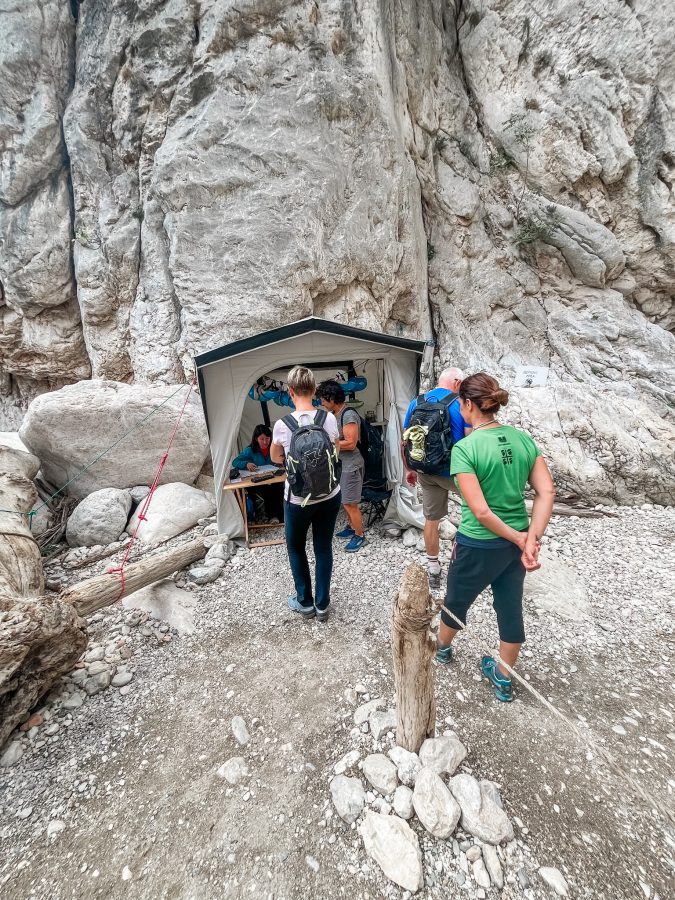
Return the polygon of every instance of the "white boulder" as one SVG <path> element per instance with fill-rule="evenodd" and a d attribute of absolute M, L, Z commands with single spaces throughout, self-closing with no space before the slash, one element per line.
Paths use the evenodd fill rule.
<path fill-rule="evenodd" d="M 80 502 L 68 519 L 66 537 L 68 544 L 72 547 L 101 545 L 106 546 L 116 541 L 125 530 L 132 503 L 131 493 L 127 490 L 112 488 L 104 488 L 89 495 Z"/>
<path fill-rule="evenodd" d="M 512 825 L 501 805 L 498 793 L 493 783 L 486 781 L 478 782 L 472 775 L 460 774 L 450 779 L 447 785 L 461 808 L 461 827 L 482 841 L 495 845 L 512 839 L 514 834 Z"/>
<path fill-rule="evenodd" d="M 379 740 L 380 737 L 390 731 L 395 730 L 397 723 L 397 719 L 395 710 L 387 710 L 385 711 L 374 711 L 370 716 L 368 720 L 371 732 L 375 740 Z"/>
<path fill-rule="evenodd" d="M 155 492 L 146 514 L 146 520 L 141 522 L 138 532 L 138 538 L 148 545 L 156 545 L 173 537 L 196 525 L 199 518 L 211 515 L 215 509 L 215 504 L 211 496 L 196 488 L 180 482 L 160 485 Z M 126 531 L 132 535 L 139 521 L 140 506 L 132 515 Z"/>
<path fill-rule="evenodd" d="M 409 787 L 413 787 L 417 776 L 421 768 L 421 763 L 418 755 L 405 749 L 397 745 L 388 751 L 388 755 L 397 767 L 397 774 L 400 781 L 405 785 Z"/>
<path fill-rule="evenodd" d="M 366 812 L 364 822 L 358 827 L 367 853 L 381 868 L 385 876 L 404 889 L 416 893 L 423 885 L 422 857 L 417 836 L 406 822 L 395 816 L 378 814 L 370 810 Z"/>
<path fill-rule="evenodd" d="M 393 807 L 396 815 L 405 820 L 409 820 L 414 815 L 413 794 L 411 789 L 404 785 L 399 785 L 394 792 L 393 803 Z"/>
<path fill-rule="evenodd" d="M 246 761 L 243 757 L 239 756 L 231 758 L 218 768 L 217 773 L 218 777 L 224 779 L 231 785 L 236 785 L 249 776 L 249 769 Z"/>
<path fill-rule="evenodd" d="M 79 499 L 105 487 L 129 488 L 151 483 L 158 464 L 167 445 L 189 388 L 176 385 L 125 383 L 95 379 L 65 386 L 59 390 L 40 395 L 30 404 L 19 433 L 22 441 L 39 458 L 44 476 L 52 485 L 61 486 L 136 424 L 141 426 L 121 441 L 69 486 L 69 493 Z M 185 410 L 161 477 L 161 483 L 179 482 L 194 483 L 208 455 L 208 440 L 201 403 L 193 392 Z M 164 405 L 143 422 L 145 416 L 165 401 Z"/>
<path fill-rule="evenodd" d="M 330 791 L 334 806 L 340 818 L 348 824 L 356 821 L 365 806 L 366 800 L 365 792 L 360 780 L 356 778 L 351 778 L 339 773 L 330 781 Z"/>
<path fill-rule="evenodd" d="M 396 766 L 383 754 L 379 753 L 369 755 L 363 762 L 362 768 L 364 775 L 368 781 L 380 794 L 387 795 L 393 792 L 396 788 L 398 782 Z"/>
<path fill-rule="evenodd" d="M 552 887 L 556 894 L 560 896 L 567 896 L 569 891 L 567 882 L 561 872 L 556 867 L 541 867 L 538 871 L 539 875 L 548 886 Z"/>
<path fill-rule="evenodd" d="M 435 738 L 429 738 L 424 741 L 420 749 L 419 756 L 421 764 L 439 775 L 453 775 L 459 765 L 466 758 L 466 749 L 454 732 L 449 733 Z"/>
<path fill-rule="evenodd" d="M 415 812 L 422 824 L 433 836 L 444 839 L 450 837 L 456 826 L 461 814 L 460 807 L 438 774 L 424 766 L 417 776 L 412 800 Z"/>
<path fill-rule="evenodd" d="M 359 726 L 368 721 L 372 713 L 377 710 L 384 708 L 385 702 L 383 698 L 375 698 L 359 706 L 354 713 L 354 721 L 355 725 Z"/>

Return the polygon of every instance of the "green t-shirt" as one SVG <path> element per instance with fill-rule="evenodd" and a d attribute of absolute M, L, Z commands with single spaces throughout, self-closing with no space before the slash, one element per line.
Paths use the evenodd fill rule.
<path fill-rule="evenodd" d="M 540 453 L 533 439 L 526 433 L 510 426 L 498 426 L 473 431 L 460 442 L 453 446 L 451 460 L 451 475 L 467 473 L 475 474 L 479 481 L 486 501 L 491 511 L 507 524 L 517 530 L 522 531 L 528 529 L 529 523 L 523 495 L 523 491 L 536 458 Z M 478 522 L 463 498 L 459 533 L 475 539 L 484 540 L 495 539 L 496 535 Z"/>

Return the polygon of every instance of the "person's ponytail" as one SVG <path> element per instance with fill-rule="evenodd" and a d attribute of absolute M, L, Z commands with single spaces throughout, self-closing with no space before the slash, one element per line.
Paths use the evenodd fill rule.
<path fill-rule="evenodd" d="M 466 378 L 461 382 L 458 393 L 463 400 L 469 399 L 483 412 L 496 412 L 503 406 L 507 405 L 509 397 L 508 392 L 500 387 L 496 379 L 486 373 L 481 372 Z"/>

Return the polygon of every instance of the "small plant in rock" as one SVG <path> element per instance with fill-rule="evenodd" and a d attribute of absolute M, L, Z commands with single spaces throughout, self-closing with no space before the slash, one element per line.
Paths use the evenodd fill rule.
<path fill-rule="evenodd" d="M 435 257 L 436 253 L 434 245 L 427 241 L 427 260 L 430 262 Z"/>
<path fill-rule="evenodd" d="M 140 222 L 142 222 L 144 218 L 144 211 L 142 206 L 138 205 L 131 210 L 132 217 L 136 219 Z"/>
<path fill-rule="evenodd" d="M 537 55 L 533 68 L 533 74 L 535 77 L 543 70 L 551 67 L 553 60 L 552 53 L 546 49 Z"/>
<path fill-rule="evenodd" d="M 520 196 L 516 202 L 515 216 L 517 221 L 520 221 L 520 211 L 527 186 L 530 158 L 532 147 L 532 138 L 536 134 L 536 130 L 525 113 L 517 113 L 511 115 L 505 124 L 506 128 L 512 131 L 516 144 L 524 151 L 525 157 L 525 170 L 523 178 L 523 187 Z"/>
<path fill-rule="evenodd" d="M 543 216 L 536 213 L 523 217 L 519 222 L 519 228 L 516 237 L 515 244 L 520 245 L 531 244 L 539 240 L 546 240 L 550 238 L 555 230 L 560 225 L 561 219 L 554 205 L 548 205 Z"/>
<path fill-rule="evenodd" d="M 448 141 L 446 136 L 442 134 L 438 134 L 435 139 L 434 144 L 436 150 L 440 155 L 447 145 Z"/>
<path fill-rule="evenodd" d="M 85 247 L 90 247 L 91 245 L 90 238 L 88 232 L 83 227 L 79 227 L 79 228 L 75 230 L 75 240 L 81 245 Z"/>
<path fill-rule="evenodd" d="M 490 152 L 489 173 L 491 175 L 498 174 L 513 165 L 514 161 L 510 154 L 502 148 L 497 148 L 499 149 Z"/>

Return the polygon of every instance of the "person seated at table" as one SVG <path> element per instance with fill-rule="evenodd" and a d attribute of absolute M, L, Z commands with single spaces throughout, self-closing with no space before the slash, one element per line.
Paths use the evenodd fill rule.
<path fill-rule="evenodd" d="M 283 521 L 283 484 L 279 483 L 263 484 L 246 490 L 248 519 L 258 522 L 266 518 L 270 523 Z M 241 471 L 255 472 L 258 466 L 273 465 L 270 456 L 270 448 L 272 437 L 271 429 L 262 423 L 255 427 L 251 442 L 233 461 L 232 466 Z"/>
<path fill-rule="evenodd" d="M 272 439 L 272 434 L 271 429 L 266 425 L 260 424 L 255 427 L 250 444 L 233 460 L 232 466 L 242 471 L 247 470 L 253 472 L 260 466 L 272 464 L 270 457 L 270 447 Z"/>

